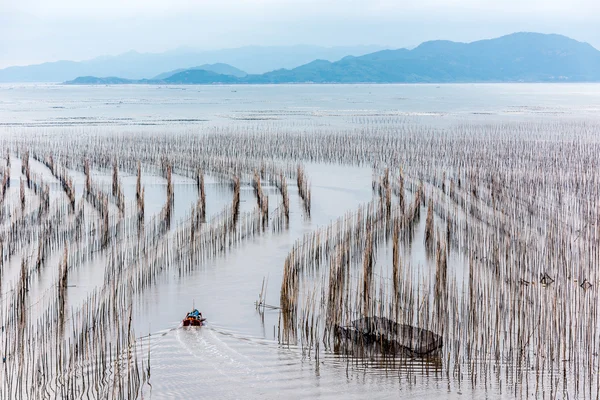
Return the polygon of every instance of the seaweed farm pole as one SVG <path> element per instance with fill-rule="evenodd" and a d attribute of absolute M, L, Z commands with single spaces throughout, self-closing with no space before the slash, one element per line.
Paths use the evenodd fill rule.
<path fill-rule="evenodd" d="M 110 237 L 110 233 L 109 232 L 110 228 L 109 215 L 108 198 L 104 195 L 101 200 L 102 204 L 103 204 L 102 209 L 103 228 L 102 239 L 102 248 L 106 248 L 108 245 Z"/>
<path fill-rule="evenodd" d="M 261 180 L 259 173 L 255 170 L 253 174 L 253 179 L 252 184 L 256 198 L 257 198 L 257 204 L 261 212 L 262 218 L 262 226 L 263 232 L 268 224 L 268 197 L 266 197 L 262 189 Z"/>
<path fill-rule="evenodd" d="M 141 231 L 144 225 L 145 202 L 144 198 L 145 190 L 141 185 L 141 179 L 142 175 L 141 168 L 141 164 L 138 160 L 137 164 L 137 168 L 136 191 L 136 199 L 138 211 L 138 231 Z"/>
<path fill-rule="evenodd" d="M 373 267 L 373 248 L 372 225 L 372 221 L 367 222 L 367 227 L 365 248 L 363 262 L 363 314 L 365 317 L 369 315 L 370 303 L 370 291 L 372 279 Z"/>
<path fill-rule="evenodd" d="M 116 201 L 117 207 L 119 211 L 119 218 L 122 219 L 125 214 L 125 201 L 124 196 L 122 190 L 122 184 L 119 178 L 118 174 L 119 170 L 118 163 L 116 157 L 113 162 L 112 181 L 112 196 Z"/>
<path fill-rule="evenodd" d="M 297 183 L 299 195 L 303 201 L 304 209 L 306 213 L 306 216 L 310 218 L 311 208 L 311 194 L 308 185 L 303 167 L 299 164 L 297 168 Z"/>
<path fill-rule="evenodd" d="M 439 327 L 442 333 L 445 332 L 447 315 L 448 298 L 447 277 L 447 256 L 446 249 L 447 245 L 438 238 L 437 244 L 435 288 L 434 288 L 436 307 L 436 311 Z"/>
<path fill-rule="evenodd" d="M 170 162 L 166 161 L 165 162 L 167 185 L 167 200 L 165 205 L 164 214 L 165 222 L 167 229 L 170 229 L 171 223 L 172 211 L 174 203 L 174 191 L 172 179 L 172 166 Z"/>
<path fill-rule="evenodd" d="M 84 161 L 84 165 L 85 183 L 85 189 L 86 195 L 89 195 L 92 191 L 91 185 L 91 181 L 90 166 L 89 159 L 86 158 Z"/>
<path fill-rule="evenodd" d="M 4 202 L 7 190 L 10 188 L 10 167 L 7 167 L 3 172 L 2 190 L 1 197 L 2 202 Z"/>
<path fill-rule="evenodd" d="M 119 189 L 118 174 L 118 164 L 116 158 L 113 162 L 112 181 L 112 196 L 117 197 L 119 193 L 118 194 Z"/>
<path fill-rule="evenodd" d="M 44 263 L 46 258 L 46 248 L 45 241 L 46 243 L 46 238 L 41 235 L 43 234 L 40 234 L 38 238 L 38 249 L 36 262 L 36 266 L 35 270 L 38 271 L 40 270 Z"/>
<path fill-rule="evenodd" d="M 286 221 L 286 227 L 288 223 L 289 225 L 289 197 L 287 187 L 287 182 L 285 177 L 282 170 L 281 170 L 280 175 L 279 188 L 282 198 L 282 204 L 284 209 L 284 213 Z"/>
<path fill-rule="evenodd" d="M 140 201 L 141 195 L 142 190 L 141 183 L 141 164 L 138 160 L 137 165 L 137 170 L 136 189 L 136 200 Z M 139 201 L 138 203 L 139 206 Z"/>
<path fill-rule="evenodd" d="M 31 175 L 29 163 L 29 151 L 27 151 L 23 154 L 22 159 L 22 173 L 26 176 L 27 186 L 30 190 L 31 188 Z"/>
<path fill-rule="evenodd" d="M 233 184 L 233 190 L 232 215 L 232 224 L 231 228 L 234 229 L 237 224 L 238 219 L 239 215 L 240 201 L 240 180 L 238 176 L 234 176 L 232 184 Z"/>
<path fill-rule="evenodd" d="M 428 204 L 428 207 L 426 220 L 424 241 L 426 249 L 429 254 L 433 252 L 434 246 L 434 218 L 433 201 L 430 197 Z"/>
<path fill-rule="evenodd" d="M 393 297 L 394 301 L 395 315 L 396 319 L 398 318 L 399 304 L 399 288 L 400 260 L 399 247 L 400 225 L 397 219 L 392 223 L 394 224 L 393 231 L 393 247 L 392 258 L 393 272 Z"/>
<path fill-rule="evenodd" d="M 205 189 L 204 174 L 202 170 L 198 168 L 197 177 L 197 182 L 199 194 L 198 205 L 198 211 L 199 215 L 198 216 L 200 223 L 206 223 L 206 196 Z"/>
<path fill-rule="evenodd" d="M 406 208 L 405 201 L 404 177 L 404 174 L 402 168 L 400 168 L 398 183 L 399 185 L 398 193 L 400 209 L 403 213 Z"/>
<path fill-rule="evenodd" d="M 190 261 L 193 262 L 196 247 L 195 242 L 196 244 L 196 230 L 198 225 L 199 227 L 199 216 L 195 208 L 192 207 L 191 215 L 190 236 Z M 181 273 L 181 268 L 180 270 L 180 275 Z"/>
<path fill-rule="evenodd" d="M 66 295 L 68 283 L 68 249 L 65 242 L 63 258 L 59 266 L 59 272 L 58 295 L 58 322 L 59 330 L 57 333 L 61 338 L 64 332 Z"/>
<path fill-rule="evenodd" d="M 26 202 L 25 191 L 25 187 L 24 182 L 21 178 L 20 180 L 20 199 L 21 209 L 24 214 L 25 210 Z"/>

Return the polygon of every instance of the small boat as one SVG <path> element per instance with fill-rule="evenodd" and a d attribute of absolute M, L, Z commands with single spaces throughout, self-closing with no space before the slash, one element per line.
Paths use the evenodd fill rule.
<path fill-rule="evenodd" d="M 203 318 L 202 314 L 196 309 L 195 309 L 191 312 L 187 313 L 186 317 L 184 318 L 182 322 L 184 327 L 187 326 L 201 326 L 204 324 L 205 318 Z"/>

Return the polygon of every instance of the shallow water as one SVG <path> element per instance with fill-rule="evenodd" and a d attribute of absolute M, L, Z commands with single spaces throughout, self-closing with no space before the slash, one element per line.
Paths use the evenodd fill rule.
<path fill-rule="evenodd" d="M 348 359 L 326 352 L 317 361 L 297 347 L 280 345 L 277 337 L 279 314 L 277 310 L 267 310 L 262 317 L 255 308 L 264 278 L 268 280 L 265 303 L 278 306 L 284 261 L 295 241 L 307 233 L 327 224 L 371 199 L 371 167 L 307 164 L 306 169 L 312 188 L 312 210 L 310 220 L 304 215 L 295 185 L 289 181 L 291 215 L 289 230 L 257 237 L 221 256 L 199 265 L 190 275 L 166 274 L 136 300 L 133 323 L 144 348 L 151 347 L 152 386 L 145 389 L 145 395 L 154 399 L 200 397 L 225 399 L 244 398 L 399 398 L 504 398 L 551 395 L 550 390 L 542 392 L 532 384 L 519 393 L 507 393 L 501 376 L 492 374 L 475 384 L 446 374 L 440 367 L 419 360 L 391 368 L 364 367 L 348 364 Z M 320 126 L 326 129 L 331 126 L 359 128 L 361 124 L 396 118 L 434 126 L 466 121 L 486 122 L 551 119 L 597 119 L 600 111 L 600 85 L 511 85 L 335 85 L 243 86 L 120 86 L 0 85 L 0 130 L 1 134 L 52 133 L 66 127 L 84 132 L 168 131 L 172 130 L 199 131 L 206 127 L 233 125 L 242 130 L 277 124 L 293 129 Z M 101 259 L 70 274 L 69 302 L 74 305 L 102 279 Z M 197 198 L 197 188 L 192 180 L 175 176 L 175 223 L 185 220 Z M 143 180 L 146 191 L 146 221 L 160 212 L 167 191 L 164 178 L 145 174 Z M 232 189 L 207 176 L 207 220 L 231 202 Z M 208 325 L 199 329 L 178 328 L 182 317 L 194 304 L 208 319 Z M 135 201 L 135 177 L 120 173 L 127 203 Z M 419 267 L 428 265 L 423 249 L 416 245 L 407 256 L 409 264 Z M 246 185 L 241 192 L 242 211 L 251 211 L 257 203 L 250 187 Z M 71 170 L 77 193 L 82 194 L 84 175 Z M 101 185 L 110 185 L 111 176 L 94 170 L 94 180 Z M 18 261 L 7 269 L 10 284 L 18 272 Z M 273 189 L 265 185 L 272 206 L 280 203 Z M 18 182 L 20 167 L 16 159 L 12 176 Z M 416 241 L 422 241 L 423 225 L 417 230 Z M 42 294 L 45 286 L 41 282 L 34 290 Z M 456 270 L 457 279 L 462 280 L 463 270 Z M 385 257 L 381 257 L 379 266 L 386 268 Z M 32 163 L 41 174 L 43 166 Z"/>

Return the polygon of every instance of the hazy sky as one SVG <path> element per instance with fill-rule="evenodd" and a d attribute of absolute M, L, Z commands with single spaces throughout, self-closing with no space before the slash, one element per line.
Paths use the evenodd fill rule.
<path fill-rule="evenodd" d="M 386 0 L 60 0 L 0 0 L 0 67 L 66 59 L 80 60 L 108 54 L 114 55 L 131 50 L 143 52 L 159 52 L 180 47 L 207 49 L 253 45 L 317 44 L 326 46 L 372 44 L 389 46 L 393 48 L 414 45 L 433 39 L 468 41 L 494 37 L 517 31 L 531 31 L 563 34 L 600 48 L 600 0 L 420 0 L 416 1 Z"/>

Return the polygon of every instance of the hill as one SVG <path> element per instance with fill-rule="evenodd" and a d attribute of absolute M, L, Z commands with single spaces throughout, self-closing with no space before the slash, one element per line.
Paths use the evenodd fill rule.
<path fill-rule="evenodd" d="M 162 80 L 170 77 L 175 74 L 183 72 L 187 70 L 203 70 L 212 72 L 223 75 L 228 75 L 236 77 L 243 77 L 247 76 L 247 73 L 239 69 L 227 64 L 221 63 L 217 63 L 213 64 L 206 64 L 188 69 L 182 68 L 167 72 L 162 73 L 151 79 L 156 80 Z"/>
<path fill-rule="evenodd" d="M 177 73 L 162 80 L 161 83 L 172 84 L 225 84 L 238 83 L 240 78 L 233 76 L 220 74 L 213 72 L 200 69 L 191 69 Z"/>

